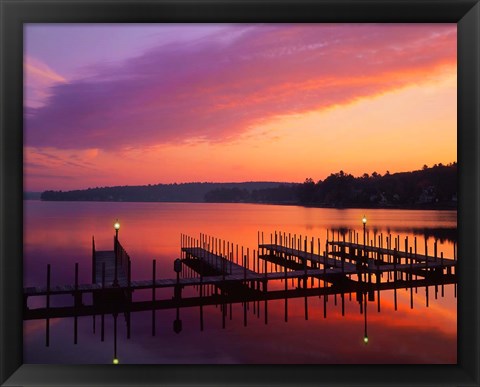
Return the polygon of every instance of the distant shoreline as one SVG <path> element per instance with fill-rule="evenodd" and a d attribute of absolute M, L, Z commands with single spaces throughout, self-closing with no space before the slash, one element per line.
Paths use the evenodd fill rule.
<path fill-rule="evenodd" d="M 402 206 L 396 205 L 382 206 L 378 205 L 362 206 L 355 205 L 333 206 L 313 204 L 290 203 L 280 202 L 268 202 L 264 203 L 256 202 L 210 202 L 188 201 L 132 201 L 126 200 L 122 201 L 114 200 L 43 200 L 39 198 L 24 198 L 24 201 L 58 202 L 78 203 L 79 202 L 83 203 L 87 202 L 98 203 L 160 203 L 179 204 L 183 203 L 194 204 L 238 204 L 267 205 L 290 206 L 309 208 L 335 209 L 339 210 L 348 209 L 372 209 L 395 210 L 417 210 L 440 211 L 457 211 L 458 209 L 456 205 L 444 203 L 436 205 L 428 204 L 419 204 L 407 206 L 407 205 Z"/>
<path fill-rule="evenodd" d="M 358 178 L 342 171 L 330 175 L 322 181 L 316 181 L 308 177 L 304 183 L 291 183 L 256 181 L 236 183 L 226 183 L 200 182 L 127 186 L 99 187 L 69 191 L 45 191 L 40 194 L 40 199 L 47 201 L 85 201 L 108 202 L 172 202 L 195 203 L 240 203 L 286 205 L 319 208 L 350 208 L 367 209 L 371 208 L 421 210 L 457 210 L 457 166 L 455 162 L 448 165 L 436 164 L 430 168 L 425 165 L 421 170 L 381 175 L 375 172 L 371 175 L 365 174 Z M 38 197 L 38 193 L 26 193 L 25 196 Z"/>

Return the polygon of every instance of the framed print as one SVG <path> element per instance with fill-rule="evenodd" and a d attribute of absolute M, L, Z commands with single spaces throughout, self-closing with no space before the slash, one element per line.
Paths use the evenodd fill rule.
<path fill-rule="evenodd" d="M 131 1 L 2 1 L 1 186 L 1 386 L 36 385 L 478 385 L 479 171 L 479 95 L 480 7 L 477 1 L 347 1 L 343 2 Z"/>

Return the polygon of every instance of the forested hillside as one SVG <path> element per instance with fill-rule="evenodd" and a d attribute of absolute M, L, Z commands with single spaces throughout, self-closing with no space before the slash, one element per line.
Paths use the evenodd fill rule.
<path fill-rule="evenodd" d="M 41 196 L 41 200 L 76 201 L 121 201 L 144 202 L 195 202 L 226 203 L 240 202 L 249 203 L 290 204 L 327 207 L 382 207 L 405 208 L 456 208 L 457 198 L 457 163 L 445 165 L 439 164 L 429 168 L 425 165 L 421 170 L 391 174 L 387 171 L 383 176 L 375 172 L 357 177 L 343 171 L 331 174 L 323 180 L 315 181 L 308 177 L 303 184 L 268 182 L 160 184 L 143 186 L 125 186 L 93 188 L 73 191 L 44 191 Z"/>

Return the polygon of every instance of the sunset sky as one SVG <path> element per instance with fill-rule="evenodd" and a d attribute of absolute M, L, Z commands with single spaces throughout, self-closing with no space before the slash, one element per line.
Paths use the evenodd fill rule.
<path fill-rule="evenodd" d="M 419 169 L 424 165 L 457 161 L 456 24 L 269 24 L 265 25 L 191 24 L 108 24 L 27 24 L 25 28 L 24 65 L 24 169 L 25 191 L 64 190 L 103 186 L 203 181 L 217 182 L 270 181 L 302 182 L 308 177 L 318 180 L 341 170 L 352 174 L 396 172 Z"/>

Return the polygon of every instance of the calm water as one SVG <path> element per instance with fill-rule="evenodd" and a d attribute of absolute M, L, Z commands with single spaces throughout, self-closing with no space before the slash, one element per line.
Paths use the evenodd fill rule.
<path fill-rule="evenodd" d="M 288 322 L 285 322 L 285 301 L 280 300 L 268 301 L 268 325 L 264 320 L 264 306 L 250 303 L 247 314 L 248 321 L 245 327 L 242 304 L 233 304 L 223 329 L 220 306 L 203 306 L 203 332 L 201 328 L 199 307 L 183 308 L 178 312 L 184 328 L 178 335 L 173 331 L 176 309 L 155 311 L 156 334 L 152 337 L 152 311 L 131 314 L 131 338 L 127 339 L 124 315 L 117 317 L 117 353 L 120 363 L 217 363 L 265 364 L 278 363 L 457 363 L 457 323 L 455 285 L 445 285 L 444 289 L 424 286 L 413 290 L 413 310 L 410 290 L 397 290 L 397 311 L 394 306 L 394 290 L 383 291 L 367 303 L 368 345 L 364 344 L 365 314 L 361 314 L 355 295 L 345 295 L 343 317 L 340 297 L 329 296 L 328 301 L 318 296 L 308 297 L 308 321 L 305 317 L 305 299 L 288 299 Z M 120 240 L 132 259 L 132 279 L 151 279 L 152 259 L 157 260 L 157 278 L 174 278 L 173 259 L 180 257 L 180 237 L 182 233 L 197 237 L 201 233 L 229 241 L 253 250 L 257 248 L 258 232 L 263 232 L 266 242 L 274 231 L 318 238 L 325 242 L 327 230 L 350 229 L 362 233 L 361 217 L 365 214 L 368 219 L 369 240 L 381 234 L 419 239 L 418 252 L 423 253 L 426 237 L 429 251 L 433 251 L 434 240 L 438 239 L 438 252 L 453 258 L 457 223 L 455 211 L 364 210 L 354 209 L 340 210 L 282 206 L 239 204 L 51 202 L 50 202 L 25 201 L 24 240 L 24 286 L 45 286 L 47 262 L 52 266 L 52 285 L 73 283 L 75 262 L 79 263 L 80 283 L 89 283 L 91 279 L 91 240 L 94 235 L 97 250 L 113 250 L 113 223 L 117 217 L 121 223 Z M 114 317 L 106 314 L 104 342 L 100 334 L 100 316 L 95 319 L 95 334 L 93 316 L 78 318 L 78 343 L 74 345 L 73 318 L 50 319 L 50 346 L 45 345 L 46 324 L 43 319 L 24 322 L 24 363 L 111 363 L 114 351 Z M 71 305 L 71 297 L 52 299 L 51 306 Z M 44 300 L 28 300 L 31 308 L 44 305 Z M 184 296 L 193 296 L 198 293 L 192 288 L 184 292 Z M 158 297 L 172 297 L 167 291 L 158 292 Z M 147 296 L 138 292 L 136 300 Z"/>

